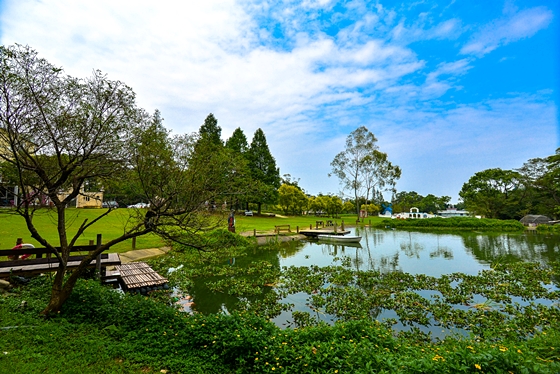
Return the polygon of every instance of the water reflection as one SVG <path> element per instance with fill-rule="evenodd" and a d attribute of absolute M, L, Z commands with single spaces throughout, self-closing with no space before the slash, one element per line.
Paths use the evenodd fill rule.
<path fill-rule="evenodd" d="M 236 269 L 242 269 L 263 261 L 269 263 L 272 269 L 279 271 L 284 267 L 295 266 L 317 266 L 342 265 L 352 270 L 386 273 L 401 272 L 439 277 L 444 274 L 461 273 L 476 275 L 479 271 L 490 268 L 492 263 L 521 262 L 535 262 L 547 265 L 553 261 L 560 261 L 560 241 L 558 236 L 519 233 L 513 234 L 502 234 L 467 232 L 427 232 L 380 230 L 365 228 L 351 229 L 351 235 L 363 236 L 359 244 L 346 243 L 342 244 L 325 243 L 314 241 L 288 242 L 271 249 L 253 249 L 244 256 L 224 259 L 223 265 Z M 263 286 L 255 282 L 256 291 L 252 295 L 235 296 L 227 292 L 213 292 L 207 285 L 230 277 L 224 276 L 212 276 L 201 278 L 193 278 L 192 285 L 188 291 L 194 302 L 190 307 L 197 312 L 206 313 L 228 312 L 250 304 L 258 303 L 270 297 L 277 298 L 294 305 L 293 310 L 312 312 L 327 321 L 332 320 L 332 315 L 321 314 L 316 310 L 311 310 L 307 305 L 308 298 L 313 296 L 311 292 L 277 296 L 272 285 Z M 276 320 L 280 326 L 289 321 L 290 313 L 279 313 Z M 251 285 L 251 274 L 244 273 L 239 279 Z M 381 311 L 371 304 L 371 315 L 377 315 Z M 391 312 L 385 312 L 380 315 L 386 318 Z M 356 302 L 360 302 L 360 295 L 356 294 Z M 556 286 L 560 287 L 560 283 L 556 279 Z"/>

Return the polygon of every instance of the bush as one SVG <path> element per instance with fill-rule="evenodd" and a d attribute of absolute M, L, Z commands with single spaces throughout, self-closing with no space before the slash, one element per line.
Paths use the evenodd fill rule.
<path fill-rule="evenodd" d="M 397 228 L 441 228 L 464 229 L 490 230 L 509 231 L 520 231 L 524 229 L 524 226 L 519 222 L 515 220 L 481 219 L 469 217 L 455 217 L 445 218 L 435 217 L 437 218 L 421 219 L 407 219 L 403 220 L 395 219 L 389 220 L 389 218 L 375 224 L 375 227 L 384 228 L 388 227 Z"/>

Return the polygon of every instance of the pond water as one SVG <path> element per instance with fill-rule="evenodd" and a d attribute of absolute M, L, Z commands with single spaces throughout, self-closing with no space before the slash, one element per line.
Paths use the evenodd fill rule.
<path fill-rule="evenodd" d="M 553 261 L 560 261 L 560 237 L 552 235 L 542 235 L 534 233 L 522 233 L 506 234 L 467 232 L 425 232 L 390 230 L 381 230 L 369 228 L 351 228 L 351 235 L 363 236 L 359 244 L 336 244 L 317 241 L 294 241 L 281 246 L 274 250 L 256 250 L 243 257 L 226 259 L 228 266 L 245 267 L 255 261 L 267 261 L 273 267 L 279 269 L 292 266 L 316 266 L 343 265 L 359 271 L 373 270 L 385 273 L 398 271 L 413 274 L 423 274 L 436 277 L 457 272 L 474 275 L 485 269 L 489 269 L 492 263 L 531 262 L 547 264 Z M 213 292 L 206 286 L 207 282 L 217 280 L 213 277 L 197 278 L 189 292 L 193 302 L 192 309 L 198 312 L 207 313 L 230 312 L 238 307 L 238 303 L 245 300 L 220 292 Z M 292 310 L 314 312 L 308 305 L 309 294 L 301 292 L 287 296 L 281 302 L 293 304 Z M 291 312 L 283 312 L 273 319 L 280 326 L 290 325 Z M 378 320 L 394 317 L 394 311 L 386 310 L 377 315 Z M 336 318 L 326 314 L 318 315 L 319 319 L 330 323 Z M 248 302 L 265 296 L 246 297 Z M 425 297 L 429 297 L 430 291 L 419 291 Z M 404 329 L 404 326 L 396 325 L 395 329 Z M 556 280 L 556 284 L 556 288 L 560 282 Z"/>

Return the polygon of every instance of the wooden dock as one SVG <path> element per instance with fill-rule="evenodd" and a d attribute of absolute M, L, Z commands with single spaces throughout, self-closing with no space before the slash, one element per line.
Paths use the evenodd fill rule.
<path fill-rule="evenodd" d="M 117 275 L 116 273 L 120 276 L 121 284 L 124 290 L 145 292 L 151 290 L 159 289 L 167 287 L 168 280 L 157 273 L 147 264 L 143 262 L 136 262 L 132 263 L 124 264 L 116 266 L 116 271 L 112 274 Z"/>

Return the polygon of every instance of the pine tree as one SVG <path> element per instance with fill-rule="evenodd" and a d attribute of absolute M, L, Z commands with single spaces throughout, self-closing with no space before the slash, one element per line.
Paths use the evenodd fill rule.
<path fill-rule="evenodd" d="M 264 132 L 260 128 L 255 131 L 248 153 L 249 166 L 252 178 L 255 183 L 252 197 L 254 202 L 258 204 L 258 214 L 261 214 L 261 207 L 262 203 L 271 203 L 276 202 L 281 181 L 279 169 L 276 166 L 275 158 L 271 155 Z"/>

